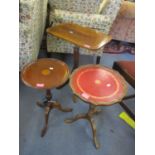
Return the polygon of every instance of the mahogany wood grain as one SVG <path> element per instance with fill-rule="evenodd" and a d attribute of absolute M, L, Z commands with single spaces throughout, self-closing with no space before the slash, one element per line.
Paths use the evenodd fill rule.
<path fill-rule="evenodd" d="M 66 23 L 58 25 L 49 28 L 47 29 L 47 33 L 49 34 L 65 40 L 70 42 L 80 47 L 92 50 L 96 50 L 99 49 L 109 42 L 111 41 L 112 37 L 101 32 L 87 27 L 81 26 L 77 24 L 71 23 Z"/>
<path fill-rule="evenodd" d="M 62 61 L 56 59 L 48 58 L 41 58 L 43 59 L 39 59 L 25 66 L 21 73 L 21 77 L 23 82 L 28 86 L 38 89 L 49 89 L 56 88 L 62 85 L 68 80 L 70 72 L 68 67 L 67 64 Z"/>

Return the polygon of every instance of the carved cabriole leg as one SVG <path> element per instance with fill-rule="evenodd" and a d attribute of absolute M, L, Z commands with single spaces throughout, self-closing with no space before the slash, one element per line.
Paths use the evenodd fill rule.
<path fill-rule="evenodd" d="M 75 46 L 74 48 L 73 59 L 74 63 L 73 61 L 74 65 L 72 71 L 78 67 L 79 65 L 79 47 Z"/>
<path fill-rule="evenodd" d="M 97 139 L 96 132 L 96 125 L 94 120 L 92 119 L 94 118 L 89 117 L 88 120 L 90 122 L 92 130 L 94 143 L 97 149 L 100 148 L 100 145 Z"/>
<path fill-rule="evenodd" d="M 96 126 L 94 121 L 92 117 L 93 115 L 101 111 L 97 110 L 95 106 L 90 105 L 89 108 L 88 113 L 84 114 L 77 114 L 75 117 L 71 118 L 65 120 L 65 123 L 72 123 L 80 119 L 84 119 L 88 120 L 91 126 L 93 135 L 93 140 L 96 148 L 98 149 L 100 146 L 100 145 L 97 139 L 96 132 Z"/>
<path fill-rule="evenodd" d="M 42 128 L 41 137 L 43 137 L 44 136 L 47 130 L 48 124 L 49 112 L 50 112 L 52 108 L 51 109 L 48 105 L 46 108 L 45 106 L 45 125 L 43 129 Z"/>
<path fill-rule="evenodd" d="M 94 119 L 92 117 L 93 115 L 99 113 L 100 111 L 96 109 L 96 107 L 92 105 L 91 106 L 90 104 L 89 109 L 87 116 L 87 120 L 90 122 L 92 130 L 94 143 L 97 149 L 101 146 L 100 145 L 97 139 L 96 132 L 96 125 Z"/>

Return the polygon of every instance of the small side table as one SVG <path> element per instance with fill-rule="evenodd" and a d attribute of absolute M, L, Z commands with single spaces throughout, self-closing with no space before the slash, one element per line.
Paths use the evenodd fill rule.
<path fill-rule="evenodd" d="M 59 60 L 48 58 L 41 58 L 43 59 L 38 59 L 38 60 L 31 63 L 25 66 L 21 73 L 21 78 L 24 83 L 28 86 L 37 89 L 42 89 L 46 91 L 46 99 L 43 103 L 39 102 L 37 102 L 37 105 L 40 107 L 45 109 L 45 124 L 43 130 L 42 128 L 41 137 L 43 137 L 44 136 L 47 130 L 49 114 L 52 109 L 55 108 L 63 112 L 70 112 L 73 110 L 69 108 L 63 108 L 59 102 L 58 101 L 54 101 L 50 100 L 52 99 L 51 89 L 58 87 L 62 85 L 68 80 L 69 76 L 69 69 L 67 65 L 63 62 Z"/>
<path fill-rule="evenodd" d="M 96 148 L 99 148 L 100 146 L 96 136 L 96 126 L 92 116 L 101 111 L 96 109 L 97 106 L 109 106 L 116 103 L 120 102 L 125 95 L 126 95 L 127 89 L 126 83 L 123 77 L 117 72 L 109 68 L 104 67 L 100 65 L 86 65 L 80 67 L 73 71 L 73 72 L 70 79 L 70 86 L 74 94 L 84 101 L 90 104 L 88 112 L 85 114 L 79 114 L 72 118 L 68 119 L 65 120 L 65 123 L 71 123 L 80 119 L 85 119 L 89 121 L 90 122 L 93 134 L 93 138 Z"/>
<path fill-rule="evenodd" d="M 74 44 L 75 44 L 73 56 L 74 61 L 74 65 L 73 70 L 78 67 L 79 63 L 79 49 L 80 47 L 88 49 L 94 51 L 94 53 L 99 49 L 105 45 L 112 40 L 111 36 L 107 35 L 103 33 L 92 29 L 87 27 L 81 26 L 77 24 L 71 23 L 65 23 L 63 24 L 57 25 L 49 28 L 47 29 L 47 33 L 49 34 L 65 40 L 70 42 Z M 99 63 L 100 59 L 100 57 L 97 57 L 97 59 L 96 63 Z"/>

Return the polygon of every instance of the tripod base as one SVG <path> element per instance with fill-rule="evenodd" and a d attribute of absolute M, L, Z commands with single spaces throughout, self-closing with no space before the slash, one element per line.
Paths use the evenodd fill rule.
<path fill-rule="evenodd" d="M 94 119 L 91 117 L 95 114 L 97 114 L 102 111 L 95 109 L 96 108 L 90 105 L 89 110 L 86 114 L 77 114 L 75 117 L 71 118 L 65 120 L 65 123 L 72 123 L 80 119 L 84 119 L 88 120 L 91 126 L 93 135 L 93 139 L 95 146 L 97 149 L 100 148 L 100 145 L 97 139 L 96 132 L 96 125 Z"/>
<path fill-rule="evenodd" d="M 42 108 L 44 108 L 45 112 L 45 117 L 44 115 L 45 119 L 45 124 L 41 132 L 41 137 L 45 137 L 43 136 L 45 135 L 47 131 L 48 125 L 49 114 L 52 109 L 54 109 L 54 108 L 63 112 L 70 112 L 73 110 L 70 108 L 63 108 L 60 103 L 56 101 L 53 101 L 49 100 L 53 97 L 52 96 L 49 90 L 47 90 L 46 93 L 46 98 L 47 100 L 42 103 L 43 102 L 37 102 L 37 105 Z"/>

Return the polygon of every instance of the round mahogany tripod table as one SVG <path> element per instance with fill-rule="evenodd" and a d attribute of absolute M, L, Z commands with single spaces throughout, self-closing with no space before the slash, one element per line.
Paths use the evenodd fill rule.
<path fill-rule="evenodd" d="M 120 102 L 125 95 L 126 95 L 127 89 L 126 83 L 123 77 L 117 72 L 109 68 L 101 66 L 102 65 L 86 65 L 80 67 L 73 71 L 73 72 L 70 78 L 70 86 L 74 94 L 87 103 L 89 103 L 89 109 L 87 113 L 85 114 L 79 114 L 72 118 L 67 119 L 66 118 L 65 123 L 71 123 L 80 119 L 85 119 L 89 121 L 90 122 L 93 134 L 93 138 L 96 148 L 99 148 L 100 146 L 96 136 L 96 126 L 92 116 L 101 111 L 96 109 L 97 106 L 109 106 L 115 103 L 116 103 Z"/>
<path fill-rule="evenodd" d="M 56 88 L 62 85 L 68 80 L 69 76 L 69 69 L 67 65 L 63 62 L 62 61 L 50 58 L 41 58 L 43 59 L 39 59 L 25 66 L 21 73 L 21 78 L 24 83 L 28 86 L 37 89 L 42 89 L 46 91 L 45 101 L 41 102 L 37 102 L 37 105 L 45 109 L 45 125 L 43 129 L 42 128 L 41 137 L 43 137 L 44 136 L 47 130 L 48 123 L 48 119 L 50 111 L 54 108 L 64 112 L 70 112 L 73 110 L 69 108 L 63 108 L 59 102 L 58 101 L 54 101 L 50 100 L 52 99 L 51 89 Z"/>

